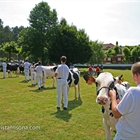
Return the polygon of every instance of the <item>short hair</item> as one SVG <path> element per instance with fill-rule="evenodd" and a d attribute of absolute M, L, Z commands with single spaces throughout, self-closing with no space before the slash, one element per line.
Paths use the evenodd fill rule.
<path fill-rule="evenodd" d="M 137 62 L 133 64 L 131 68 L 131 70 L 133 74 L 140 74 L 140 62 Z"/>
<path fill-rule="evenodd" d="M 41 63 L 42 65 L 41 61 L 38 61 L 39 66 Z"/>
<path fill-rule="evenodd" d="M 68 61 L 67 60 L 66 56 L 62 56 L 60 59 L 60 61 L 64 62 Z"/>

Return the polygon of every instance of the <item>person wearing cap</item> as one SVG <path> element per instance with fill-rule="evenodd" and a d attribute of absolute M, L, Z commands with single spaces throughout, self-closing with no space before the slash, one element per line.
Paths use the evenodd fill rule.
<path fill-rule="evenodd" d="M 66 64 L 67 59 L 66 56 L 62 56 L 60 59 L 61 65 L 60 64 L 56 70 L 55 75 L 55 76 L 57 80 L 56 86 L 57 96 L 57 109 L 60 109 L 61 99 L 63 93 L 64 101 L 64 105 L 63 109 L 66 110 L 68 107 L 68 83 L 67 81 L 69 73 L 69 68 Z"/>
<path fill-rule="evenodd" d="M 6 61 L 3 61 L 2 65 L 3 71 L 3 78 L 6 78 L 6 75 L 7 65 Z"/>

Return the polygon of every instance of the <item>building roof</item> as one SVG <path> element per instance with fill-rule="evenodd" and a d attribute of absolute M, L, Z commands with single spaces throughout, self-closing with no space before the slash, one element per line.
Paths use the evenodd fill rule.
<path fill-rule="evenodd" d="M 113 48 L 115 45 L 111 43 L 107 44 L 103 44 L 103 50 L 108 50 L 109 48 Z"/>

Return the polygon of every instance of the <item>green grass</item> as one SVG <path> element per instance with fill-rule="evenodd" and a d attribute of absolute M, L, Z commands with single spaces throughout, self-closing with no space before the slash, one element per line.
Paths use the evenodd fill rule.
<path fill-rule="evenodd" d="M 68 110 L 64 110 L 56 111 L 56 89 L 52 87 L 52 79 L 48 78 L 46 81 L 45 88 L 39 91 L 37 90 L 37 86 L 32 87 L 30 82 L 24 82 L 24 76 L 20 74 L 17 78 L 13 73 L 13 77 L 4 79 L 2 77 L 2 72 L 0 72 L 0 140 L 105 140 L 105 133 L 102 121 L 101 106 L 95 103 L 96 98 L 95 85 L 87 85 L 83 79 L 82 74 L 87 73 L 87 69 L 81 69 L 81 81 L 80 80 L 81 88 L 81 99 L 74 99 L 74 88 L 70 88 L 69 97 L 69 101 Z M 130 82 L 132 86 L 135 85 L 132 79 L 130 70 L 103 70 L 111 72 L 115 76 L 122 74 L 124 75 L 124 79 Z M 34 126 L 34 130 L 26 129 L 31 126 Z M 5 125 L 8 129 L 3 130 Z M 114 136 L 114 133 L 111 134 Z"/>

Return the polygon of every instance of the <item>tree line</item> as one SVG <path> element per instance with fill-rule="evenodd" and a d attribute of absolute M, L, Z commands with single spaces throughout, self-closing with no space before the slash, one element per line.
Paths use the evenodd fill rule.
<path fill-rule="evenodd" d="M 78 63 L 85 64 L 83 63 L 95 64 L 99 64 L 103 63 L 104 59 L 112 55 L 117 55 L 118 52 L 117 47 L 119 46 L 115 46 L 112 50 L 110 48 L 107 52 L 103 51 L 103 42 L 99 42 L 98 40 L 94 41 L 90 40 L 84 29 L 79 29 L 73 24 L 69 25 L 64 17 L 58 22 L 57 12 L 55 9 L 51 9 L 47 2 L 42 1 L 35 6 L 30 12 L 28 20 L 29 22 L 29 27 L 14 27 L 10 28 L 8 25 L 4 27 L 2 19 L 0 19 L 0 55 L 1 57 L 6 55 L 6 58 L 9 62 L 11 59 L 11 55 L 14 54 L 18 55 L 18 59 L 22 58 L 26 59 L 27 58 L 31 61 L 36 61 L 41 60 L 43 64 L 54 63 L 58 64 L 61 61 L 59 60 L 62 55 L 66 55 L 68 59 L 67 63 Z M 128 46 L 123 49 L 123 53 L 125 54 L 125 61 L 130 61 L 130 56 L 135 58 L 135 62 L 138 58 L 139 59 L 137 54 L 136 56 L 136 52 L 138 53 L 140 49 L 138 46 L 133 47 L 131 54 Z"/>

